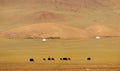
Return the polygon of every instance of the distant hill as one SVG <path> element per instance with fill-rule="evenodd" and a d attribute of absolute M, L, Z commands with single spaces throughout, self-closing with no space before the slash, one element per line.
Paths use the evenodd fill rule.
<path fill-rule="evenodd" d="M 120 30 L 113 28 L 103 25 L 97 24 L 93 24 L 95 25 L 92 25 L 86 28 L 86 30 L 89 34 L 90 32 L 90 35 L 95 37 L 96 36 L 109 37 L 118 37 L 119 36 L 120 38 Z"/>
<path fill-rule="evenodd" d="M 32 38 L 34 39 L 35 38 L 53 38 L 54 40 L 54 38 L 69 39 L 87 38 L 88 37 L 86 31 L 82 30 L 82 29 L 70 27 L 58 24 L 46 23 L 48 24 L 34 24 L 26 26 L 13 29 L 3 32 L 2 33 L 3 36 L 9 38 L 29 38 L 27 39 Z"/>
<path fill-rule="evenodd" d="M 44 23 L 40 24 L 34 24 L 22 27 L 15 28 L 1 33 L 1 36 L 7 38 L 12 38 L 19 39 L 17 38 L 28 39 L 39 39 L 43 38 L 54 39 L 79 39 L 92 38 L 97 36 L 106 37 L 120 37 L 120 31 L 118 31 L 109 27 L 107 27 L 103 25 L 92 25 L 89 27 L 85 29 L 81 29 L 73 27 L 63 25 L 59 24 L 47 23 Z"/>

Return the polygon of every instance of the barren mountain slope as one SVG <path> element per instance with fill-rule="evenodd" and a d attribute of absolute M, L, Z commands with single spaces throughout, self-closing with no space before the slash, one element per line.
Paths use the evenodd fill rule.
<path fill-rule="evenodd" d="M 120 26 L 119 19 L 120 21 L 120 1 L 118 0 L 0 0 L 0 31 L 6 32 L 8 30 L 12 30 L 10 29 L 17 30 L 19 29 L 12 29 L 19 27 L 20 30 L 26 29 L 22 27 L 28 27 L 36 23 L 59 23 L 57 24 L 61 23 L 61 25 L 59 26 L 67 25 L 66 27 L 71 26 L 71 28 L 75 27 L 82 28 L 92 24 L 100 23 L 106 25 L 105 27 L 99 25 L 99 27 L 97 26 L 88 27 L 89 31 L 85 31 L 93 34 L 90 36 L 97 35 L 112 35 L 112 36 L 116 35 L 114 34 L 119 35 L 115 33 L 112 33 L 110 34 L 111 30 L 113 32 L 113 29 L 106 27 L 110 25 L 111 26 L 119 28 Z M 63 29 L 64 31 L 70 34 L 71 34 L 70 29 L 69 30 L 68 32 L 64 29 L 60 27 L 57 30 Z M 52 26 L 57 27 L 58 27 L 58 25 L 49 24 Z M 102 32 L 99 32 L 98 34 L 98 30 L 101 29 L 102 27 Z M 27 30 L 26 32 L 30 30 L 34 30 L 32 26 L 31 29 Z M 85 38 L 87 36 L 88 38 L 88 35 L 84 34 Z M 92 33 L 93 29 L 96 34 Z M 64 33 L 59 32 L 59 35 Z M 118 30 L 114 29 L 115 32 Z M 72 37 L 72 35 L 70 35 L 68 36 Z M 37 26 L 39 26 L 38 29 L 40 26 L 40 24 Z M 11 33 L 9 33 L 11 36 L 12 31 Z M 76 37 L 79 37 L 77 34 Z M 50 27 L 51 26 L 47 27 L 50 28 Z M 47 30 L 47 28 L 44 29 Z M 74 32 L 76 31 L 74 30 L 73 30 Z M 17 33 L 17 32 L 18 31 L 14 32 Z M 28 34 L 32 35 L 29 33 L 28 33 Z M 24 26 L 27 25 L 29 26 Z M 66 36 L 67 38 L 67 33 Z M 25 36 L 27 35 L 22 35 Z M 44 26 L 46 26 L 45 24 Z M 52 31 L 54 31 L 53 29 Z M 105 32 L 106 30 L 106 34 Z"/>
<path fill-rule="evenodd" d="M 13 28 L 24 25 L 29 24 L 45 22 L 52 23 L 61 23 L 61 22 L 69 25 L 69 24 L 73 26 L 80 26 L 85 24 L 86 25 L 93 23 L 94 20 L 97 20 L 97 23 L 101 23 L 113 25 L 113 23 L 120 25 L 118 21 L 119 21 L 120 15 L 119 17 L 120 11 L 119 9 L 120 5 L 120 1 L 118 0 L 0 0 L 0 29 L 4 30 L 5 29 Z M 83 23 L 78 23 L 81 22 Z M 65 19 L 64 17 L 65 15 Z M 111 21 L 112 20 L 114 21 Z"/>
<path fill-rule="evenodd" d="M 97 36 L 110 37 L 115 37 L 120 36 L 120 31 L 117 29 L 103 25 L 97 24 L 93 24 L 95 25 L 92 25 L 86 28 L 86 31 L 90 33 L 92 37 L 93 36 Z"/>
<path fill-rule="evenodd" d="M 49 23 L 41 23 L 39 24 L 35 24 L 29 25 L 22 27 L 15 28 L 7 31 L 2 32 L 1 35 L 2 37 L 11 38 L 23 38 L 21 39 L 26 38 L 32 38 L 30 39 L 39 38 L 45 38 L 60 39 L 79 39 L 90 38 L 98 36 L 107 37 L 120 37 L 120 31 L 117 30 L 111 27 L 106 27 L 108 26 L 98 24 L 92 25 L 84 29 L 77 28 L 63 25 L 59 24 Z"/>
<path fill-rule="evenodd" d="M 76 39 L 83 38 L 87 38 L 88 37 L 86 31 L 82 30 L 78 28 L 75 28 L 62 25 L 58 24 L 46 23 L 48 24 L 34 24 L 26 26 L 13 29 L 3 32 L 2 31 L 2 36 L 4 36 L 8 38 L 48 38 L 52 37 L 55 38 L 53 37 L 57 38 L 57 37 L 65 39 L 71 39 L 75 38 L 73 39 L 78 38 Z"/>
<path fill-rule="evenodd" d="M 113 0 L 0 0 L 0 4 L 3 6 L 18 6 L 29 7 L 27 6 L 35 7 L 39 6 L 40 7 L 44 7 L 45 6 L 47 8 L 54 8 L 52 7 L 57 8 L 72 8 L 70 7 L 75 8 L 79 8 L 77 9 L 84 8 L 91 8 L 104 7 L 108 7 L 112 5 L 113 5 L 113 1 L 115 3 L 119 1 Z"/>

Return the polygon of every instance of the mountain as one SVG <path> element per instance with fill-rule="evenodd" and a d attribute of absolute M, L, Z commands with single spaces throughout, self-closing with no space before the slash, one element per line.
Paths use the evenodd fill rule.
<path fill-rule="evenodd" d="M 108 26 L 112 26 L 116 28 L 120 28 L 120 21 L 119 23 L 120 17 L 120 0 L 0 0 L 0 32 L 7 32 L 3 34 L 6 36 L 14 37 L 18 37 L 20 38 L 26 36 L 24 37 L 28 37 L 29 33 L 32 37 L 32 33 L 34 32 L 27 33 L 27 31 L 29 32 L 29 30 L 35 30 L 34 27 L 31 27 L 32 28 L 28 30 L 24 33 L 22 29 L 24 29 L 31 26 L 29 25 L 37 25 L 36 27 L 38 28 L 43 25 L 40 24 L 45 23 L 50 23 L 49 25 L 56 27 L 58 27 L 57 23 L 58 25 L 60 22 L 60 26 L 64 26 L 74 28 L 81 30 L 88 33 L 86 34 L 82 35 L 77 33 L 78 32 L 74 33 L 75 31 L 76 30 L 67 29 L 67 30 L 71 30 L 67 32 L 64 28 L 60 28 L 56 30 L 63 29 L 65 33 L 61 32 L 59 32 L 59 34 L 61 37 L 60 33 L 63 34 L 64 38 L 68 36 L 67 34 L 72 34 L 71 33 L 76 34 L 76 36 L 73 38 L 78 37 L 79 37 L 78 35 L 88 37 L 92 37 L 98 35 L 110 36 L 109 35 L 115 36 L 119 34 L 109 32 L 118 32 L 118 30 L 116 30 Z M 21 34 L 19 32 L 23 33 L 26 35 L 22 36 L 19 36 L 18 34 Z M 85 29 L 80 29 L 89 26 L 87 25 L 91 25 L 91 26 L 84 30 Z M 96 26 L 91 24 L 98 24 L 96 23 L 101 23 L 101 24 Z M 14 33 L 17 34 L 17 35 L 18 36 L 11 35 L 13 36 L 9 36 Z M 98 29 L 99 30 L 102 29 L 101 32 L 98 33 Z M 34 35 L 38 35 L 37 31 Z M 17 33 L 18 28 L 22 31 L 18 31 Z M 45 27 L 44 27 L 45 29 L 43 31 L 48 29 Z M 105 26 L 101 26 L 102 23 Z M 16 30 L 16 32 L 13 32 L 13 30 Z M 93 34 L 92 35 L 88 35 L 89 32 L 89 34 Z M 48 24 L 44 25 L 44 26 L 48 26 L 46 25 Z M 51 30 L 51 32 L 53 31 L 55 30 Z M 42 33 L 42 35 L 40 37 L 44 35 Z M 47 27 L 50 28 L 50 27 L 51 26 Z M 39 33 L 41 33 L 40 30 Z M 72 37 L 72 35 L 71 36 L 68 37 Z M 54 26 L 53 24 L 54 22 Z M 38 25 L 39 27 L 37 27 Z M 26 27 L 24 28 L 22 27 Z M 36 24 L 37 23 L 39 24 Z M 94 32 L 96 33 L 93 33 Z"/>
<path fill-rule="evenodd" d="M 0 24 L 2 24 L 5 28 L 9 27 L 5 24 L 13 24 L 11 25 L 13 28 L 15 24 L 20 25 L 27 24 L 40 23 L 41 21 L 46 23 L 46 22 L 50 23 L 51 21 L 53 23 L 57 22 L 59 23 L 64 21 L 66 23 L 64 24 L 69 24 L 71 22 L 76 26 L 79 26 L 75 24 L 73 23 L 76 23 L 80 25 L 79 20 L 78 21 L 79 17 L 84 24 L 90 22 L 88 23 L 93 23 L 93 20 L 97 20 L 99 24 L 101 21 L 106 24 L 111 24 L 114 22 L 110 21 L 109 23 L 109 20 L 113 19 L 117 24 L 119 23 L 118 20 L 120 17 L 118 14 L 120 14 L 120 1 L 118 0 L 0 0 L 0 22 L 1 20 Z M 37 15 L 41 17 L 36 19 L 34 19 L 38 16 Z M 56 16 L 57 16 L 57 19 L 53 20 Z M 64 18 L 64 14 L 67 18 L 64 19 Z M 49 19 L 51 18 L 52 15 L 53 17 L 53 19 Z M 103 15 L 105 19 L 103 21 Z M 72 19 L 73 21 L 68 21 Z M 63 16 L 63 17 L 60 17 L 60 15 Z M 88 22 L 85 21 L 88 20 Z M 53 15 L 54 13 L 54 17 Z M 0 28 L 2 28 L 1 26 Z M 44 12 L 46 13 L 43 13 Z M 44 14 L 41 14 L 42 13 Z"/>

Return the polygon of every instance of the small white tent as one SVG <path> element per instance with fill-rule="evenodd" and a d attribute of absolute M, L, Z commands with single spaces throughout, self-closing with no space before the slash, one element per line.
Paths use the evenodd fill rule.
<path fill-rule="evenodd" d="M 101 37 L 100 36 L 96 36 L 96 39 L 101 39 Z"/>
<path fill-rule="evenodd" d="M 47 41 L 47 39 L 43 38 L 42 40 L 43 42 Z"/>

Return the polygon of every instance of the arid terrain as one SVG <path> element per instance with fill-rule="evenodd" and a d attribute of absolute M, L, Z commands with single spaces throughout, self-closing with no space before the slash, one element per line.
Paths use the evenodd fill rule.
<path fill-rule="evenodd" d="M 104 37 L 108 38 L 115 37 L 120 37 L 120 31 L 114 28 L 111 28 L 107 26 L 101 25 L 92 25 L 86 28 L 81 29 L 79 28 L 72 27 L 59 24 L 47 23 L 43 23 L 39 24 L 32 24 L 27 26 L 19 27 L 13 29 L 9 29 L 11 30 L 1 32 L 1 37 L 15 39 L 20 39 L 18 38 L 25 39 L 41 39 L 45 38 L 50 39 L 86 39 L 84 38 L 88 39 L 93 38 L 95 39 L 96 36 Z"/>
<path fill-rule="evenodd" d="M 120 43 L 119 45 L 120 39 L 120 0 L 0 0 L 0 71 L 27 71 L 25 70 L 32 71 L 75 71 L 109 71 L 120 71 Z M 65 60 L 67 58 L 70 60 L 61 61 L 62 56 Z M 46 59 L 50 58 L 51 57 L 54 59 L 51 61 Z M 30 58 L 34 59 L 34 61 L 30 63 Z M 98 39 L 95 38 L 97 37 Z"/>

